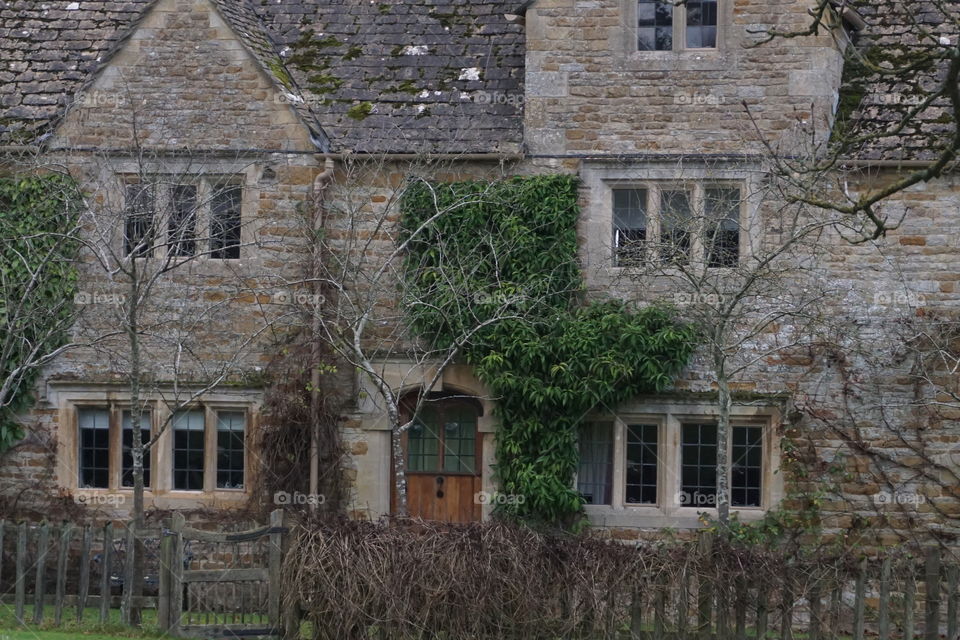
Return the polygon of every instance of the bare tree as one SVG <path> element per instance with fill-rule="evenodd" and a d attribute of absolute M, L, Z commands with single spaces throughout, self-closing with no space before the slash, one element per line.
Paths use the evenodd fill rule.
<path fill-rule="evenodd" d="M 728 521 L 730 505 L 728 438 L 732 405 L 755 401 L 736 398 L 736 387 L 750 384 L 769 364 L 786 361 L 810 361 L 809 351 L 831 323 L 829 308 L 839 291 L 820 263 L 824 243 L 836 240 L 838 226 L 851 233 L 842 214 L 784 200 L 778 181 L 762 177 L 761 167 L 709 166 L 697 171 L 685 166 L 676 167 L 677 180 L 644 188 L 626 188 L 614 190 L 614 260 L 623 270 L 615 279 L 620 287 L 640 291 L 643 298 L 657 298 L 675 305 L 682 317 L 699 327 L 702 342 L 695 367 L 704 368 L 716 385 L 717 445 L 716 506 L 720 522 Z M 734 173 L 746 179 L 722 181 Z"/>
<path fill-rule="evenodd" d="M 845 0 L 816 0 L 810 9 L 808 25 L 797 29 L 756 29 L 757 48 L 780 39 L 799 39 L 823 33 L 836 33 L 837 45 L 844 50 L 847 65 L 839 87 L 836 112 L 825 119 L 829 130 L 815 131 L 816 121 L 809 123 L 802 153 L 790 143 L 778 145 L 765 140 L 773 171 L 780 177 L 787 202 L 804 203 L 844 215 L 870 231 L 862 236 L 875 239 L 898 227 L 901 220 L 886 215 L 881 204 L 898 193 L 946 175 L 955 168 L 960 139 L 960 11 L 952 1 L 920 2 Z M 858 31 L 855 44 L 843 32 L 844 22 Z"/>

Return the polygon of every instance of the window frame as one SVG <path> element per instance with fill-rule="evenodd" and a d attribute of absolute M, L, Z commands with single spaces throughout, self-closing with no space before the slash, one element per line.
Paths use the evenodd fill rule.
<path fill-rule="evenodd" d="M 142 174 L 118 174 L 123 185 L 119 196 L 124 218 L 122 244 L 122 255 L 127 259 L 168 259 L 172 261 L 202 260 L 218 263 L 227 263 L 243 259 L 244 234 L 244 221 L 250 219 L 246 204 L 249 188 L 245 173 L 215 173 L 196 175 L 157 172 Z M 129 223 L 128 199 L 127 194 L 131 186 L 142 184 L 144 178 L 149 180 L 151 198 L 154 211 L 151 232 L 153 245 L 149 250 L 137 255 L 128 252 L 127 228 Z M 215 196 L 221 187 L 239 189 L 239 214 L 238 245 L 231 245 L 215 249 L 213 231 L 215 223 L 213 205 Z M 193 215 L 193 235 L 189 238 L 173 238 L 170 226 L 177 206 L 176 191 L 181 186 L 195 186 L 195 211 Z M 192 253 L 180 254 L 176 248 L 177 243 L 188 243 L 193 245 Z M 237 255 L 229 257 L 214 256 L 218 252 L 224 252 L 233 246 L 237 246 Z"/>
<path fill-rule="evenodd" d="M 682 440 L 681 425 L 688 423 L 717 423 L 716 412 L 707 404 L 694 407 L 670 404 L 651 405 L 650 410 L 639 407 L 630 407 L 613 415 L 601 414 L 587 417 L 583 422 L 611 422 L 613 426 L 613 470 L 612 499 L 609 505 L 586 504 L 583 509 L 595 524 L 607 526 L 673 526 L 689 528 L 699 527 L 699 514 L 704 513 L 716 517 L 716 506 L 687 506 L 680 503 L 680 492 L 682 484 Z M 757 520 L 778 502 L 783 494 L 782 474 L 775 473 L 780 461 L 779 443 L 775 436 L 780 414 L 776 407 L 735 407 L 730 422 L 730 435 L 727 442 L 728 458 L 732 463 L 733 427 L 744 426 L 763 428 L 760 506 L 730 506 L 731 513 L 736 513 L 745 521 Z M 655 504 L 632 503 L 626 502 L 627 426 L 637 424 L 658 425 L 657 499 Z M 728 470 L 728 488 L 731 484 L 733 467 Z"/>
<path fill-rule="evenodd" d="M 83 491 L 108 491 L 113 493 L 133 490 L 133 486 L 124 486 L 122 481 L 123 469 L 123 414 L 132 410 L 130 402 L 111 401 L 101 402 L 82 402 L 75 405 L 71 428 L 75 435 L 75 443 L 76 467 L 74 477 L 76 488 Z M 82 487 L 80 481 L 82 454 L 82 439 L 80 435 L 81 428 L 79 423 L 80 413 L 85 410 L 98 411 L 106 411 L 108 415 L 108 487 Z M 156 413 L 152 407 L 145 406 L 143 410 L 150 413 L 150 438 L 155 437 L 157 432 Z M 158 454 L 156 445 L 147 453 L 150 457 L 151 478 L 156 484 L 155 472 Z M 152 492 L 153 487 L 145 486 L 145 493 Z"/>
<path fill-rule="evenodd" d="M 726 10 L 732 4 L 727 0 L 717 0 L 717 17 L 715 46 L 691 48 L 687 43 L 687 4 L 674 5 L 673 9 L 672 24 L 672 48 L 647 50 L 639 48 L 639 0 L 622 0 L 628 35 L 629 49 L 635 55 L 644 57 L 671 54 L 693 53 L 708 54 L 722 51 L 725 38 Z"/>
<path fill-rule="evenodd" d="M 606 181 L 610 194 L 610 235 L 612 267 L 618 269 L 643 269 L 656 262 L 659 269 L 672 266 L 656 253 L 666 244 L 662 241 L 663 223 L 663 192 L 686 191 L 689 195 L 690 208 L 698 225 L 689 241 L 689 257 L 683 264 L 687 266 L 714 270 L 738 268 L 734 266 L 709 266 L 710 255 L 705 224 L 706 194 L 709 190 L 726 189 L 739 189 L 740 195 L 737 215 L 738 231 L 737 266 L 743 260 L 749 246 L 746 184 L 743 180 L 727 179 L 654 180 L 612 180 Z M 618 243 L 619 232 L 614 208 L 617 190 L 645 190 L 647 199 L 644 212 L 646 222 L 644 247 L 640 251 L 642 258 L 640 264 L 621 264 Z"/>
<path fill-rule="evenodd" d="M 173 434 L 172 423 L 160 434 L 160 428 L 171 412 L 161 393 L 144 400 L 144 410 L 150 412 L 152 438 L 160 435 L 150 451 L 152 487 L 145 487 L 144 494 L 150 504 L 159 508 L 173 508 L 199 499 L 216 503 L 234 504 L 246 499 L 255 480 L 255 454 L 253 450 L 261 400 L 260 390 L 252 390 L 248 393 L 216 394 L 187 406 L 204 411 L 205 446 L 204 487 L 199 491 L 173 489 Z M 125 504 L 130 505 L 133 487 L 122 487 L 122 415 L 131 408 L 128 401 L 111 399 L 111 395 L 125 391 L 107 392 L 86 389 L 81 385 L 69 384 L 63 389 L 52 389 L 51 401 L 60 406 L 58 431 L 60 444 L 57 455 L 57 483 L 67 491 L 88 494 L 127 496 Z M 85 487 L 80 484 L 81 444 L 79 425 L 80 412 L 86 409 L 107 410 L 110 418 L 108 487 Z M 238 412 L 244 415 L 244 488 L 217 487 L 217 417 L 220 412 Z"/>

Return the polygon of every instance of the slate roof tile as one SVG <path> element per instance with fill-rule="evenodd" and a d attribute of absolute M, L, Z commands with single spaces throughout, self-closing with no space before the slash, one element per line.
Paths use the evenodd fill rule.
<path fill-rule="evenodd" d="M 342 151 L 411 153 L 424 151 L 487 152 L 519 150 L 522 140 L 522 98 L 508 104 L 493 104 L 493 94 L 522 94 L 524 49 L 523 26 L 507 19 L 506 14 L 518 12 L 523 2 L 512 0 L 212 0 L 246 46 L 278 83 L 278 89 L 292 93 L 294 105 L 316 134 L 318 145 Z M 28 141 L 55 126 L 73 99 L 108 61 L 156 0 L 48 0 L 0 0 L 0 141 Z M 328 69 L 319 74 L 296 64 L 297 45 L 306 35 L 318 39 L 335 37 L 334 46 L 320 48 Z"/>

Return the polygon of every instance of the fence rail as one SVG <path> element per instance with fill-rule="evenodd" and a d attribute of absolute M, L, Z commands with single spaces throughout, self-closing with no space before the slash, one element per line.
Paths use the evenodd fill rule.
<path fill-rule="evenodd" d="M 109 622 L 110 610 L 120 603 L 122 621 L 129 624 L 131 607 L 122 608 L 123 603 L 134 604 L 139 608 L 157 608 L 157 598 L 148 596 L 133 600 L 134 540 L 159 540 L 160 530 L 144 530 L 136 533 L 122 526 L 123 537 L 117 538 L 112 523 L 102 527 L 76 526 L 68 522 L 60 525 L 45 523 L 33 525 L 23 522 L 12 524 L 0 519 L 0 603 L 13 606 L 15 619 L 22 623 L 61 625 L 71 609 L 77 622 L 83 621 L 86 608 L 98 608 L 97 618 L 100 623 Z M 52 606 L 52 619 L 48 617 Z"/>
<path fill-rule="evenodd" d="M 59 627 L 69 620 L 104 623 L 113 622 L 119 608 L 119 622 L 128 625 L 137 622 L 140 609 L 157 609 L 157 625 L 177 637 L 221 637 L 278 635 L 280 616 L 279 573 L 286 530 L 282 525 L 282 512 L 276 511 L 267 526 L 239 532 L 211 532 L 189 528 L 179 513 L 162 528 L 135 531 L 130 527 L 109 523 L 99 527 L 59 524 L 0 521 L 0 606 L 10 607 L 18 623 Z M 143 595 L 135 595 L 136 569 L 143 569 Z"/>

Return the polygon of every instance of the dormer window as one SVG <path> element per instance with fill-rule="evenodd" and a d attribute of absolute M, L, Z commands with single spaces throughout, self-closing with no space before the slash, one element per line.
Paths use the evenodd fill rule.
<path fill-rule="evenodd" d="M 704 49 L 717 48 L 718 36 L 718 8 L 719 0 L 690 0 L 681 4 L 660 0 L 638 0 L 637 9 L 637 42 L 639 51 L 665 51 L 689 49 Z"/>

